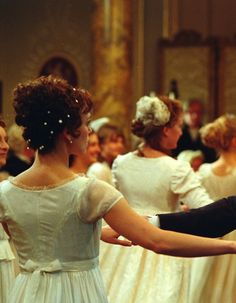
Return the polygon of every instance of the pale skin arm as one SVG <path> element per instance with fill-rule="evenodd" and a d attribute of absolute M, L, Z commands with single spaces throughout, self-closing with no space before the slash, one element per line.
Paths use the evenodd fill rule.
<path fill-rule="evenodd" d="M 141 217 L 130 208 L 126 200 L 122 199 L 114 205 L 104 217 L 105 221 L 119 234 L 133 242 L 145 248 L 161 254 L 184 257 L 210 256 L 229 253 L 231 254 L 236 253 L 236 243 L 232 241 L 228 241 L 194 236 L 185 234 L 162 230 L 150 224 L 146 219 Z"/>

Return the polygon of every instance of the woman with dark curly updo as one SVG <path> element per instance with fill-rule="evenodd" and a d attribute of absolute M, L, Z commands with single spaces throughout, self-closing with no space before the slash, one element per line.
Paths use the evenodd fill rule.
<path fill-rule="evenodd" d="M 160 230 L 138 215 L 130 208 L 120 192 L 105 182 L 73 173 L 68 167 L 70 155 L 76 155 L 86 150 L 89 132 L 88 121 L 92 107 L 92 102 L 89 93 L 81 89 L 75 89 L 66 82 L 49 76 L 40 78 L 17 86 L 14 92 L 14 106 L 16 113 L 16 123 L 24 128 L 23 136 L 27 141 L 29 146 L 36 151 L 33 165 L 27 170 L 13 178 L 3 181 L 0 185 L 0 222 L 6 222 L 18 253 L 21 272 L 17 277 L 10 294 L 9 303 L 96 303 L 105 303 L 107 300 L 98 264 L 101 223 L 101 217 L 118 233 L 112 234 L 112 242 L 130 246 L 130 241 L 115 239 L 121 234 L 137 244 L 158 253 L 182 256 L 214 255 L 224 253 L 236 253 L 236 244 L 231 242 L 209 239 Z M 107 231 L 105 240 L 109 239 L 109 231 Z"/>
<path fill-rule="evenodd" d="M 66 82 L 60 81 L 51 77 L 51 78 L 42 77 L 27 85 L 19 84 L 14 91 L 14 106 L 16 114 L 15 120 L 18 125 L 24 127 L 23 137 L 27 142 L 29 147 L 35 150 L 38 150 L 39 154 L 47 154 L 55 148 L 59 136 L 66 127 L 69 137 L 79 138 L 80 133 L 79 128 L 82 124 L 82 114 L 86 115 L 90 113 L 92 109 L 92 103 L 91 98 L 88 92 L 68 86 Z"/>

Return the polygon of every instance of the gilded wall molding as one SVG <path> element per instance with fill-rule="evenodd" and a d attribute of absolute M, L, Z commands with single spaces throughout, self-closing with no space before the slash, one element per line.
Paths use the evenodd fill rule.
<path fill-rule="evenodd" d="M 177 0 L 163 0 L 163 20 L 162 33 L 162 37 L 166 38 L 170 38 L 174 36 L 179 30 L 179 1 Z"/>

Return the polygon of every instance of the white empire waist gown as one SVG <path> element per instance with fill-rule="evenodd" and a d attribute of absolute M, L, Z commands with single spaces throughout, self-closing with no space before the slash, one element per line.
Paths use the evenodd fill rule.
<path fill-rule="evenodd" d="M 123 302 L 128 303 L 188 303 L 189 285 L 192 259 L 172 257 L 156 254 L 137 246 L 129 248 L 116 246 L 110 246 L 105 243 L 101 243 L 100 263 L 106 289 L 110 302 L 115 303 Z M 143 215 L 153 215 L 159 213 L 166 213 L 178 211 L 180 201 L 184 202 L 191 208 L 202 206 L 211 202 L 205 191 L 200 185 L 199 180 L 187 162 L 177 161 L 169 156 L 165 156 L 158 158 L 146 158 L 138 157 L 133 152 L 120 156 L 115 161 L 113 167 L 114 183 L 128 201 L 133 209 Z"/>
<path fill-rule="evenodd" d="M 0 220 L 7 223 L 19 256 L 19 263 L 21 272 L 17 277 L 10 295 L 9 303 L 106 303 L 107 300 L 98 264 L 101 223 L 101 218 L 122 196 L 119 192 L 105 182 L 85 177 L 79 176 L 56 186 L 39 188 L 18 187 L 13 181 L 2 181 L 0 188 Z"/>

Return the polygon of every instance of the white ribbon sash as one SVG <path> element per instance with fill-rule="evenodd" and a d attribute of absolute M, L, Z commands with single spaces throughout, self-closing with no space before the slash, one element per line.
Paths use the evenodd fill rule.
<path fill-rule="evenodd" d="M 47 273 L 51 273 L 51 274 L 55 273 L 64 272 L 77 272 L 90 270 L 98 266 L 98 257 L 93 259 L 81 261 L 69 262 L 61 262 L 57 259 L 54 260 L 47 264 L 43 263 L 44 264 L 37 263 L 29 259 L 25 264 L 20 266 L 23 271 L 20 273 L 25 274 L 31 274 L 29 282 L 27 286 L 27 294 L 25 300 L 27 302 L 35 302 L 36 297 L 41 297 L 40 292 L 42 291 L 39 286 L 40 282 L 41 275 Z"/>

